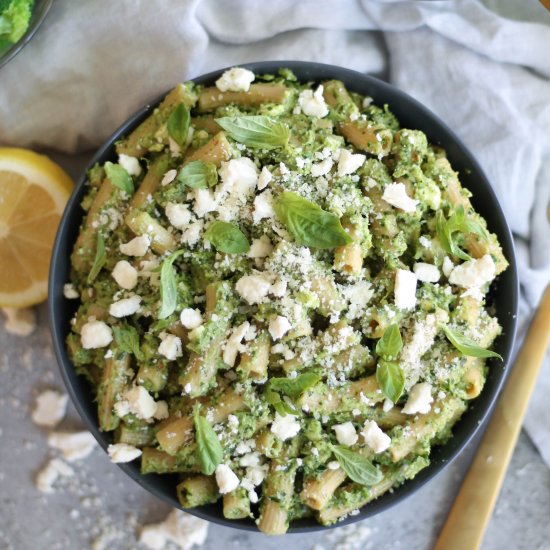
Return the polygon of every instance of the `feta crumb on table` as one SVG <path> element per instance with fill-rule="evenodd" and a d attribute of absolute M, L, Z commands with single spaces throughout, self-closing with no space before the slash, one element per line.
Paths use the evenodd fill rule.
<path fill-rule="evenodd" d="M 61 451 L 63 458 L 69 462 L 73 462 L 85 458 L 90 455 L 93 450 L 97 446 L 97 442 L 91 433 L 87 431 L 81 431 L 77 432 L 51 432 L 48 437 L 48 445 L 53 448 Z"/>
<path fill-rule="evenodd" d="M 14 335 L 24 337 L 28 336 L 36 330 L 36 315 L 33 308 L 24 308 L 2 307 L 2 310 L 6 318 L 4 327 L 7 332 Z"/>
<path fill-rule="evenodd" d="M 37 425 L 51 428 L 56 426 L 65 416 L 68 400 L 68 395 L 54 390 L 45 390 L 38 395 L 36 399 L 36 403 L 31 416 L 34 423 Z"/>

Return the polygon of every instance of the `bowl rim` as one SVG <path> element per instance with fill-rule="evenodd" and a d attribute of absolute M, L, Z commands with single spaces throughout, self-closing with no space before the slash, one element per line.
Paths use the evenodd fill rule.
<path fill-rule="evenodd" d="M 238 65 L 258 73 L 270 73 L 282 67 L 301 72 L 310 72 L 320 75 L 310 80 L 334 78 L 351 80 L 368 84 L 378 89 L 382 96 L 395 96 L 395 100 L 415 108 L 428 121 L 442 132 L 468 162 L 472 172 L 476 174 L 480 188 L 490 197 L 490 203 L 501 226 L 497 231 L 500 244 L 507 252 L 508 267 L 506 276 L 511 289 L 508 317 L 508 333 L 502 336 L 504 362 L 492 388 L 485 388 L 482 393 L 483 401 L 470 405 L 468 409 L 474 408 L 477 413 L 475 421 L 447 458 L 437 462 L 432 462 L 412 479 L 361 508 L 357 515 L 347 517 L 329 526 L 320 525 L 314 518 L 297 520 L 290 524 L 288 534 L 320 531 L 354 523 L 375 515 L 403 501 L 439 474 L 447 466 L 456 459 L 474 438 L 491 413 L 510 369 L 512 351 L 516 339 L 519 286 L 514 244 L 509 226 L 495 193 L 479 163 L 457 135 L 435 114 L 421 103 L 398 88 L 373 76 L 335 65 L 303 61 L 277 60 L 245 63 Z M 64 234 L 68 229 L 68 218 L 74 209 L 78 208 L 87 178 L 87 171 L 112 151 L 115 141 L 121 136 L 138 125 L 155 107 L 166 94 L 162 94 L 139 109 L 121 125 L 99 148 L 87 165 L 77 182 L 66 206 L 58 228 L 52 252 L 48 286 L 48 309 L 51 335 L 55 354 L 64 383 L 75 407 L 88 428 L 105 451 L 109 443 L 104 433 L 99 431 L 97 420 L 84 407 L 71 378 L 76 376 L 73 365 L 68 358 L 65 346 L 66 332 L 56 320 L 59 305 L 64 300 L 62 289 L 65 280 L 61 280 L 57 268 L 57 261 L 66 250 L 61 247 Z M 184 510 L 195 516 L 224 526 L 247 531 L 259 532 L 253 520 L 232 520 L 224 518 L 220 511 L 212 512 L 211 505 Z M 129 463 L 116 465 L 149 492 L 174 507 L 182 509 L 175 497 L 169 495 L 139 472 L 139 468 Z M 202 84 L 211 84 L 226 70 L 237 65 L 232 65 L 189 79 Z M 450 446 L 448 441 L 441 449 Z M 309 79 L 298 77 L 305 82 Z"/>

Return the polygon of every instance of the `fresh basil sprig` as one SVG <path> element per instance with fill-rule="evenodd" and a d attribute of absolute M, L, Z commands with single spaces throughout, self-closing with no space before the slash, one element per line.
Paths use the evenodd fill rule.
<path fill-rule="evenodd" d="M 185 145 L 188 135 L 190 120 L 190 112 L 188 108 L 185 104 L 181 103 L 171 112 L 167 121 L 167 128 L 169 136 L 181 147 Z"/>
<path fill-rule="evenodd" d="M 159 319 L 164 319 L 172 314 L 176 308 L 177 302 L 177 290 L 176 277 L 173 265 L 174 261 L 185 251 L 179 250 L 172 254 L 163 261 L 160 272 L 160 280 L 161 308 L 159 314 Z"/>
<path fill-rule="evenodd" d="M 287 414 L 298 415 L 298 410 L 285 401 L 283 399 L 280 394 L 268 387 L 264 392 L 264 397 L 269 404 L 273 406 L 276 411 L 282 416 L 286 416 Z"/>
<path fill-rule="evenodd" d="M 442 211 L 438 211 L 436 215 L 436 232 L 443 249 L 448 253 L 467 261 L 472 258 L 460 248 L 456 242 L 455 233 L 472 233 L 476 234 L 486 241 L 487 233 L 483 226 L 471 218 L 466 218 L 463 206 L 459 205 L 447 220 Z"/>
<path fill-rule="evenodd" d="M 474 342 L 474 341 L 458 332 L 453 330 L 447 326 L 443 325 L 442 328 L 447 338 L 454 347 L 463 354 L 467 356 L 471 356 L 481 358 L 487 358 L 494 357 L 498 358 L 502 361 L 503 359 L 501 355 L 493 351 L 481 347 Z"/>
<path fill-rule="evenodd" d="M 369 460 L 358 453 L 340 445 L 331 445 L 331 448 L 340 466 L 344 471 L 348 477 L 357 483 L 364 485 L 370 486 L 374 485 L 382 480 L 383 476 L 379 469 L 374 466 Z"/>
<path fill-rule="evenodd" d="M 267 116 L 257 116 L 238 116 L 217 118 L 216 121 L 228 134 L 232 139 L 249 147 L 265 149 L 271 149 L 285 146 L 288 142 L 290 136 L 290 132 L 287 126 Z"/>
<path fill-rule="evenodd" d="M 105 264 L 106 262 L 106 254 L 105 243 L 104 238 L 101 232 L 102 231 L 98 231 L 97 236 L 95 257 L 91 268 L 88 274 L 87 279 L 88 284 L 92 284 L 95 279 Z"/>
<path fill-rule="evenodd" d="M 215 186 L 218 181 L 218 176 L 216 166 L 212 163 L 208 163 L 201 160 L 197 160 L 186 164 L 180 171 L 177 177 L 177 180 L 188 187 L 196 189 L 204 189 Z"/>
<path fill-rule="evenodd" d="M 293 379 L 281 377 L 279 378 L 271 378 L 266 386 L 264 396 L 267 402 L 272 405 L 281 416 L 288 414 L 297 414 L 298 411 L 283 399 L 280 394 L 282 394 L 296 400 L 305 391 L 316 384 L 321 379 L 316 373 L 304 373 Z"/>
<path fill-rule="evenodd" d="M 222 221 L 213 221 L 205 231 L 204 236 L 218 251 L 230 254 L 237 254 L 247 252 L 250 248 L 250 244 L 242 231 L 236 225 Z"/>
<path fill-rule="evenodd" d="M 397 362 L 379 359 L 377 364 L 376 375 L 377 382 L 384 395 L 394 403 L 396 403 L 404 391 L 405 379 L 403 370 Z"/>
<path fill-rule="evenodd" d="M 113 327 L 113 331 L 116 343 L 121 351 L 134 354 L 137 359 L 143 359 L 143 353 L 140 347 L 140 343 L 139 334 L 136 328 L 126 323 L 121 326 L 117 326 Z"/>
<path fill-rule="evenodd" d="M 213 428 L 207 419 L 195 412 L 194 417 L 194 423 L 197 447 L 197 456 L 201 471 L 205 475 L 212 475 L 218 465 L 222 462 L 223 456 L 223 450 L 217 435 Z"/>
<path fill-rule="evenodd" d="M 376 353 L 383 358 L 388 361 L 396 359 L 400 353 L 403 347 L 403 343 L 398 325 L 394 323 L 387 327 L 382 336 L 378 341 L 376 345 Z"/>
<path fill-rule="evenodd" d="M 133 195 L 134 191 L 134 184 L 131 176 L 121 165 L 110 162 L 106 162 L 104 166 L 105 172 L 107 177 L 112 184 L 122 190 L 129 196 Z"/>
<path fill-rule="evenodd" d="M 321 249 L 330 249 L 349 244 L 352 240 L 342 227 L 339 219 L 335 214 L 322 210 L 318 205 L 293 192 L 288 191 L 281 193 L 276 201 L 274 207 L 276 213 L 281 222 L 285 225 L 294 238 L 299 244 Z"/>

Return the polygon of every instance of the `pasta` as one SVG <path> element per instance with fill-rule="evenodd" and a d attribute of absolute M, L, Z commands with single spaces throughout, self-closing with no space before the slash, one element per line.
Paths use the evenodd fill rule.
<path fill-rule="evenodd" d="M 117 143 L 118 162 L 92 168 L 83 207 L 86 212 L 72 255 L 73 283 L 81 297 L 66 344 L 76 369 L 89 380 L 97 400 L 99 429 L 113 434 L 114 441 L 140 448 L 141 474 L 175 474 L 174 492 L 184 508 L 216 503 L 227 519 L 253 519 L 262 533 L 280 535 L 297 519 L 314 515 L 321 524 L 332 524 L 410 479 L 429 464 L 432 446 L 445 444 L 470 401 L 482 393 L 487 370 L 497 354 L 489 350 L 501 330 L 486 301 L 491 283 L 508 265 L 495 235 L 491 234 L 442 150 L 430 144 L 423 132 L 402 127 L 390 110 L 332 80 L 313 85 L 298 82 L 289 70 L 262 76 L 235 67 L 208 89 L 190 82 L 178 85 L 139 127 Z"/>

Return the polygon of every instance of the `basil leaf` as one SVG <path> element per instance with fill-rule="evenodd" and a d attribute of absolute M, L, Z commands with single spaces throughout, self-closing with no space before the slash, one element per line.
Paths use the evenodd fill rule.
<path fill-rule="evenodd" d="M 181 103 L 171 112 L 167 121 L 167 128 L 169 136 L 179 145 L 182 147 L 185 145 L 188 135 L 190 120 L 190 112 L 188 108 L 185 104 Z"/>
<path fill-rule="evenodd" d="M 268 383 L 268 386 L 271 390 L 282 393 L 294 399 L 298 398 L 305 391 L 319 382 L 320 378 L 316 373 L 304 373 L 293 379 L 289 378 L 271 378 Z"/>
<path fill-rule="evenodd" d="M 352 240 L 342 227 L 339 218 L 334 214 L 323 210 L 316 204 L 305 199 L 296 193 L 287 191 L 282 193 L 277 200 L 274 207 L 278 217 L 299 244 L 321 249 L 329 249 L 349 244 Z"/>
<path fill-rule="evenodd" d="M 216 185 L 218 181 L 218 176 L 216 166 L 212 163 L 207 163 L 200 160 L 189 162 L 179 172 L 177 180 L 188 187 L 196 189 L 205 189 Z"/>
<path fill-rule="evenodd" d="M 139 334 L 136 328 L 127 324 L 125 324 L 119 327 L 113 327 L 113 331 L 116 343 L 121 350 L 127 353 L 132 353 L 138 359 L 143 359 L 143 353 L 140 347 L 140 343 Z"/>
<path fill-rule="evenodd" d="M 104 169 L 107 177 L 112 184 L 122 190 L 129 196 L 133 195 L 134 191 L 134 184 L 132 178 L 124 168 L 118 164 L 114 164 L 111 162 L 105 162 Z"/>
<path fill-rule="evenodd" d="M 405 381 L 405 377 L 402 369 L 398 363 L 390 361 L 379 360 L 377 365 L 376 374 L 376 380 L 384 395 L 394 403 L 396 403 L 402 394 L 404 389 Z"/>
<path fill-rule="evenodd" d="M 177 302 L 177 290 L 176 277 L 173 266 L 173 262 L 185 251 L 180 250 L 175 252 L 163 261 L 161 268 L 160 275 L 161 308 L 159 314 L 159 319 L 164 319 L 172 314 L 176 308 Z"/>
<path fill-rule="evenodd" d="M 298 411 L 293 407 L 282 399 L 279 393 L 275 392 L 271 388 L 267 387 L 264 393 L 264 397 L 269 404 L 273 406 L 276 411 L 282 416 L 286 416 L 286 414 L 298 415 Z"/>
<path fill-rule="evenodd" d="M 219 221 L 213 221 L 205 231 L 204 236 L 218 251 L 230 254 L 237 254 L 246 252 L 250 249 L 250 245 L 246 237 L 236 225 L 227 222 Z"/>
<path fill-rule="evenodd" d="M 360 484 L 370 486 L 374 485 L 382 480 L 383 476 L 379 469 L 374 466 L 369 460 L 358 453 L 340 445 L 331 445 L 331 449 L 341 467 L 350 479 Z"/>
<path fill-rule="evenodd" d="M 194 419 L 194 423 L 197 446 L 197 453 L 199 464 L 204 475 L 212 475 L 218 465 L 222 462 L 223 456 L 223 450 L 217 435 L 210 423 L 205 417 L 195 414 Z"/>
<path fill-rule="evenodd" d="M 454 347 L 464 355 L 482 358 L 496 357 L 503 361 L 502 356 L 495 352 L 478 346 L 474 341 L 460 333 L 451 329 L 447 326 L 441 326 L 447 338 Z"/>
<path fill-rule="evenodd" d="M 232 139 L 249 147 L 255 148 L 270 149 L 285 146 L 288 142 L 290 136 L 290 132 L 287 126 L 267 116 L 235 116 L 233 117 L 227 117 L 217 118 L 216 121 L 228 134 Z"/>
<path fill-rule="evenodd" d="M 397 324 L 392 324 L 385 330 L 383 335 L 378 341 L 376 345 L 376 353 L 384 359 L 388 361 L 396 359 L 400 353 L 403 347 L 403 342 L 400 333 L 399 328 Z"/>
<path fill-rule="evenodd" d="M 88 284 L 92 284 L 103 267 L 106 262 L 106 254 L 104 237 L 99 230 L 97 234 L 96 249 L 95 256 L 93 264 L 88 274 L 87 279 Z"/>

